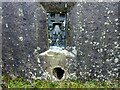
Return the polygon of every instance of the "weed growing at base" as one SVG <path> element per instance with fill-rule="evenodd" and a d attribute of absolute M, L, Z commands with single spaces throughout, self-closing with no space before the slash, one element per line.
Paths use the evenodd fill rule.
<path fill-rule="evenodd" d="M 69 81 L 61 81 L 55 82 L 40 80 L 34 80 L 30 83 L 31 82 L 26 81 L 22 78 L 11 79 L 4 76 L 2 78 L 3 83 L 2 86 L 4 88 L 120 88 L 118 82 L 103 82 L 91 81 L 81 82 L 77 80 L 73 81 L 67 80 Z"/>

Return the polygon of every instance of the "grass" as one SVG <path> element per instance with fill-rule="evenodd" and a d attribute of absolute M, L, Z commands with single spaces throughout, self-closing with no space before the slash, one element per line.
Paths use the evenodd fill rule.
<path fill-rule="evenodd" d="M 22 78 L 18 77 L 20 78 L 13 79 L 7 78 L 4 76 L 3 75 L 2 79 L 4 83 L 3 85 L 2 83 L 2 87 L 5 88 L 118 88 L 119 86 L 117 82 L 111 82 L 113 83 L 109 82 L 104 82 L 90 81 L 82 82 L 75 80 L 77 81 L 63 81 L 55 82 L 40 80 L 34 80 L 30 83 L 31 82 L 26 81 Z"/>

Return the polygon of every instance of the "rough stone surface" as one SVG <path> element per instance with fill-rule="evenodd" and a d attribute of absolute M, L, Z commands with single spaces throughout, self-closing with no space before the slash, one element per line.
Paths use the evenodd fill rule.
<path fill-rule="evenodd" d="M 2 70 L 2 17 L 1 19 L 2 15 L 2 3 L 0 1 L 0 28 L 1 26 L 0 31 L 0 85 L 2 82 L 1 83 Z M 1 90 L 1 86 L 0 88 Z"/>
<path fill-rule="evenodd" d="M 39 66 L 36 58 L 35 57 L 36 51 L 37 49 L 39 53 L 46 51 L 48 47 L 47 44 L 47 34 L 45 29 L 47 28 L 46 23 L 46 14 L 41 5 L 37 3 L 32 3 L 26 2 L 28 3 L 22 2 L 23 3 L 15 2 L 9 2 L 11 3 L 4 2 L 2 5 L 3 12 L 2 15 L 3 16 L 2 21 L 2 42 L 3 46 L 2 44 L 3 51 L 2 49 L 3 56 L 2 59 L 4 64 L 3 65 L 4 70 L 2 71 L 12 76 L 13 75 L 17 76 L 18 75 L 28 78 L 31 78 L 34 73 L 34 76 L 40 76 L 42 72 L 41 67 L 42 66 Z"/>
<path fill-rule="evenodd" d="M 67 15 L 68 15 L 68 38 L 70 34 L 70 36 L 69 41 L 66 42 L 70 44 L 66 49 L 71 52 L 72 51 L 72 47 L 68 47 L 72 45 L 77 51 L 77 58 L 68 60 L 68 72 L 72 73 L 71 76 L 74 79 L 79 78 L 77 79 L 86 80 L 90 79 L 103 80 L 110 80 L 114 78 L 118 78 L 120 74 L 120 42 L 119 44 L 120 39 L 120 35 L 118 25 L 119 27 L 119 15 L 120 9 L 118 9 L 119 5 L 120 4 L 116 2 L 98 3 L 90 2 L 92 3 L 86 2 L 88 3 L 80 2 L 82 3 L 77 2 L 75 5 Z M 2 48 L 3 48 L 2 52 L 3 68 L 3 72 L 8 74 L 12 76 L 13 75 L 19 75 L 27 78 L 40 79 L 44 78 L 46 74 L 43 68 L 44 59 L 39 59 L 38 61 L 37 55 L 47 50 L 48 50 L 47 27 L 47 18 L 45 9 L 39 4 L 41 3 L 33 2 L 29 3 L 21 2 L 6 3 L 4 2 L 2 6 L 3 11 L 2 16 L 2 45 L 3 43 Z"/>
<path fill-rule="evenodd" d="M 40 4 L 42 4 L 46 11 L 49 12 L 67 12 L 71 11 L 72 8 L 75 4 L 75 2 L 40 2 Z"/>
<path fill-rule="evenodd" d="M 73 74 L 72 70 L 69 70 L 70 68 L 71 63 L 74 63 L 71 61 L 75 60 L 76 56 L 70 52 L 69 52 L 66 50 L 58 50 L 60 51 L 52 50 L 48 50 L 38 55 L 38 61 L 41 60 L 43 60 L 44 61 L 43 66 L 44 71 L 48 72 L 46 74 L 50 80 L 55 80 L 53 81 L 57 80 L 56 81 L 68 79 L 71 74 L 72 72 Z M 64 70 L 63 76 L 60 78 L 58 77 L 57 71 L 55 72 L 57 75 L 53 75 L 55 74 L 53 72 L 55 68 L 59 68 Z M 63 70 L 59 71 L 59 74 L 62 75 L 62 71 Z M 70 78 L 72 78 L 71 76 Z"/>
<path fill-rule="evenodd" d="M 105 3 L 92 3 L 86 2 L 88 3 L 77 3 L 76 5 L 70 13 L 70 20 L 73 30 L 74 36 L 73 34 L 74 41 L 77 51 L 78 70 L 77 72 L 78 76 L 81 76 L 79 78 L 89 79 L 108 80 L 113 78 L 118 77 L 119 73 L 120 65 L 120 41 L 119 43 L 120 37 L 119 38 L 120 35 L 118 25 L 119 25 L 118 18 L 119 17 L 118 12 L 118 3 L 109 3 L 111 2 Z"/>

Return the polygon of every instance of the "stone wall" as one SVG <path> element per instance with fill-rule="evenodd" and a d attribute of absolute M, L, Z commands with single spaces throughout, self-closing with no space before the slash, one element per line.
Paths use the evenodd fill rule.
<path fill-rule="evenodd" d="M 77 73 L 79 77 L 79 78 L 90 79 L 101 79 L 101 80 L 113 78 L 118 77 L 119 73 L 120 65 L 120 53 L 119 49 L 120 44 L 119 40 L 120 40 L 119 34 L 120 36 L 118 25 L 119 25 L 118 18 L 119 17 L 118 12 L 118 5 L 120 4 L 113 2 L 106 2 L 108 3 L 103 2 L 99 3 L 92 2 L 89 2 L 85 3 L 77 3 L 73 9 L 71 11 L 69 16 L 73 31 L 74 35 L 73 34 L 74 41 L 77 51 L 77 56 L 78 66 Z"/>
<path fill-rule="evenodd" d="M 69 69 L 68 67 L 68 71 L 75 74 L 78 78 L 79 79 L 83 80 L 87 79 L 98 79 L 102 80 L 116 78 L 119 76 L 120 66 L 119 37 L 120 33 L 119 34 L 118 9 L 119 3 L 110 2 L 104 3 L 86 2 L 88 3 L 80 2 L 76 2 L 74 6 L 69 10 L 68 15 L 68 28 L 69 32 L 67 33 L 71 36 L 68 38 L 68 42 L 70 46 L 76 47 L 77 53 L 77 59 L 70 62 L 71 63 Z M 4 2 L 2 6 L 3 11 L 2 16 L 3 14 L 2 25 L 2 31 L 3 35 L 2 40 L 3 46 L 2 44 L 3 49 L 2 52 L 3 68 L 3 72 L 8 74 L 12 76 L 13 75 L 19 75 L 28 78 L 37 78 L 42 79 L 42 77 L 45 77 L 44 71 L 42 67 L 43 63 L 46 63 L 41 59 L 37 59 L 37 55 L 47 50 L 48 49 L 47 32 L 47 14 L 45 8 L 41 4 L 36 2 L 36 3 L 33 2 L 29 3 L 21 2 L 6 3 Z"/>
<path fill-rule="evenodd" d="M 47 42 L 47 35 L 46 31 L 47 27 L 46 20 L 46 14 L 43 8 L 40 4 L 36 3 L 32 3 L 26 2 L 28 3 L 22 2 L 23 3 L 17 2 L 9 2 L 11 3 L 4 2 L 2 5 L 3 12 L 2 15 L 3 16 L 2 23 L 2 44 L 3 51 L 2 49 L 3 70 L 4 68 L 3 72 L 8 74 L 12 76 L 15 75 L 15 76 L 19 75 L 28 78 L 30 78 L 35 75 L 40 76 L 41 76 L 42 71 L 41 68 L 43 68 L 39 64 L 36 58 L 35 57 L 36 51 L 37 49 L 39 53 L 46 51 L 48 47 Z"/>

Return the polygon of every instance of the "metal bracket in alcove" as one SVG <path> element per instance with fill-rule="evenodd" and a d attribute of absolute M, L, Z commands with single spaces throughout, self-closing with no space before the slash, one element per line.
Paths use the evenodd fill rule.
<path fill-rule="evenodd" d="M 48 33 L 49 47 L 54 46 L 61 47 L 65 47 L 66 43 L 66 13 L 48 13 Z"/>

